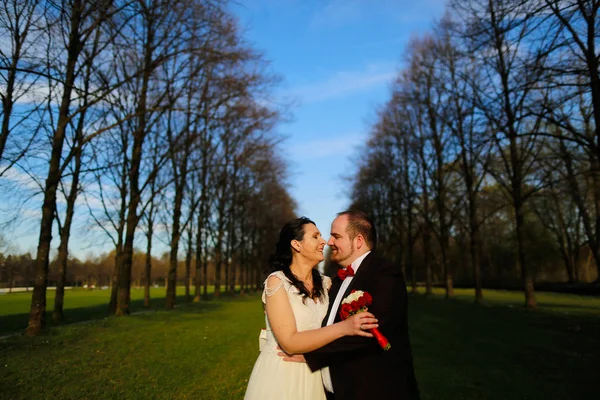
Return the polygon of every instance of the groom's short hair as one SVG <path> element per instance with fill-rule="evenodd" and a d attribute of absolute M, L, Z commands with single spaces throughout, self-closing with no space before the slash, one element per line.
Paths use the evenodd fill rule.
<path fill-rule="evenodd" d="M 363 236 L 367 245 L 371 250 L 375 250 L 377 239 L 376 230 L 374 224 L 367 214 L 367 213 L 357 209 L 351 209 L 340 212 L 336 215 L 340 216 L 345 215 L 348 217 L 348 223 L 346 230 L 352 240 L 358 236 L 359 234 Z"/>

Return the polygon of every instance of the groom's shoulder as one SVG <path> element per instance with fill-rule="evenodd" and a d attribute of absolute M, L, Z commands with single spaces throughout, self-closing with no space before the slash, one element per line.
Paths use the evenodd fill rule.
<path fill-rule="evenodd" d="M 376 251 L 372 251 L 365 260 L 367 262 L 372 266 L 373 270 L 378 272 L 380 274 L 392 274 L 394 275 L 400 272 L 401 274 L 401 266 Z"/>
<path fill-rule="evenodd" d="M 378 266 L 380 268 L 392 268 L 394 267 L 394 263 L 380 253 L 376 251 L 371 251 L 371 252 L 367 257 L 365 260 L 366 261 L 370 264 Z"/>

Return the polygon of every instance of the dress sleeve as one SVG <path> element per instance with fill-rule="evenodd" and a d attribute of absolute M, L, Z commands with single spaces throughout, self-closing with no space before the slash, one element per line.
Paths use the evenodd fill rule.
<path fill-rule="evenodd" d="M 262 296 L 262 300 L 263 304 L 266 304 L 266 298 L 273 296 L 282 286 L 286 291 L 289 286 L 287 279 L 282 271 L 277 271 L 270 274 L 265 280 L 263 284 L 264 288 Z M 272 286 L 268 286 L 269 277 L 273 276 L 278 278 L 278 283 Z"/>

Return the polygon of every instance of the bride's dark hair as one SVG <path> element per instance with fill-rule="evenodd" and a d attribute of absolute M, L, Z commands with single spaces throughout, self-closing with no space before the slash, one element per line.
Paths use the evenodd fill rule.
<path fill-rule="evenodd" d="M 312 268 L 313 288 L 311 294 L 302 281 L 295 276 L 290 269 L 292 261 L 292 252 L 291 241 L 294 240 L 302 241 L 305 234 L 304 226 L 308 224 L 316 225 L 313 221 L 305 217 L 300 217 L 286 223 L 280 231 L 279 239 L 275 247 L 275 251 L 270 257 L 267 273 L 270 273 L 281 270 L 290 281 L 299 291 L 300 295 L 304 296 L 303 301 L 308 297 L 315 299 L 321 299 L 324 293 L 322 279 L 320 274 L 316 268 Z"/>

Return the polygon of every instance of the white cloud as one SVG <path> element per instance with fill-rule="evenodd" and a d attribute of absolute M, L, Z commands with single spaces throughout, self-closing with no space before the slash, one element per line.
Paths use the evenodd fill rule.
<path fill-rule="evenodd" d="M 384 17 L 390 17 L 402 22 L 408 23 L 413 22 L 425 22 L 442 15 L 447 0 L 422 0 L 418 1 L 378 0 L 376 2 L 372 0 L 331 0 L 320 10 L 314 15 L 310 23 L 310 27 L 314 29 L 325 28 L 335 28 L 351 24 L 359 21 L 363 21 L 377 13 L 379 18 Z"/>
<path fill-rule="evenodd" d="M 310 23 L 310 28 L 331 27 L 337 27 L 346 25 L 360 19 L 361 16 L 361 12 L 365 5 L 362 0 L 332 0 L 321 10 L 315 14 Z"/>
<path fill-rule="evenodd" d="M 392 82 L 396 74 L 395 69 L 391 63 L 387 64 L 371 64 L 361 71 L 340 71 L 335 73 L 323 81 L 308 85 L 300 86 L 291 89 L 291 96 L 299 98 L 302 103 L 311 103 L 345 96 L 367 90 L 380 85 Z"/>
<path fill-rule="evenodd" d="M 2 178 L 10 182 L 16 187 L 27 190 L 29 196 L 33 193 L 37 194 L 41 193 L 41 187 L 35 181 L 33 177 L 13 167 L 5 171 Z M 42 182 L 42 177 L 36 177 L 35 179 L 38 179 L 38 182 Z"/>
<path fill-rule="evenodd" d="M 297 157 L 296 162 L 331 157 L 344 157 L 366 141 L 364 133 L 352 132 L 351 133 L 339 134 L 332 136 L 328 134 L 318 135 L 318 138 L 301 144 L 294 144 L 292 153 Z"/>
<path fill-rule="evenodd" d="M 419 1 L 411 2 L 397 12 L 397 20 L 403 23 L 426 22 L 433 22 L 433 19 L 439 19 L 443 15 L 447 1 L 448 0 L 421 0 Z"/>

